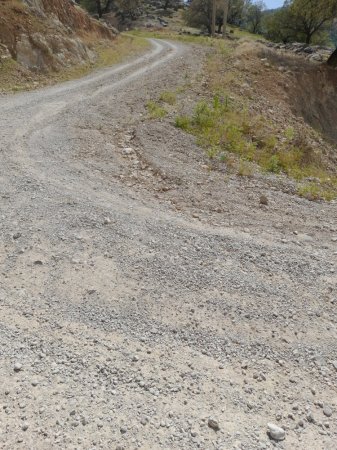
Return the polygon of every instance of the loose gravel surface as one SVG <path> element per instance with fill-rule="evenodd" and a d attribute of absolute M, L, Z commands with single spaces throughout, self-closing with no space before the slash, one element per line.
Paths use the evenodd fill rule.
<path fill-rule="evenodd" d="M 35 92 L 0 98 L 0 199 L 1 203 L 0 354 L 0 448 L 5 449 L 273 449 L 337 449 L 337 289 L 337 203 L 313 203 L 297 197 L 267 177 L 257 176 L 247 179 L 208 170 L 202 151 L 195 144 L 193 138 L 174 128 L 168 121 L 148 120 L 145 103 L 164 90 L 177 88 L 188 78 L 193 81 L 199 73 L 207 50 L 155 40 L 151 52 L 142 58 L 80 80 Z"/>

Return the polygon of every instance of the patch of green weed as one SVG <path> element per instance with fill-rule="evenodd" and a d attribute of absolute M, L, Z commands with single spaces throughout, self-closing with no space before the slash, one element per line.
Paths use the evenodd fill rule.
<path fill-rule="evenodd" d="M 148 111 L 151 118 L 156 119 L 164 118 L 167 114 L 167 111 L 161 106 L 157 103 L 153 101 L 149 101 L 146 106 L 147 106 Z"/>
<path fill-rule="evenodd" d="M 190 125 L 190 118 L 187 116 L 177 116 L 175 120 L 175 125 L 176 127 L 186 131 L 189 129 Z"/>
<path fill-rule="evenodd" d="M 168 104 L 173 105 L 176 103 L 176 95 L 174 92 L 168 91 L 164 91 L 166 92 L 161 93 L 160 98 L 159 97 L 160 101 L 161 101 Z"/>
<path fill-rule="evenodd" d="M 313 177 L 318 178 L 318 183 L 312 183 L 300 188 L 300 194 L 315 199 L 321 198 L 329 200 L 337 196 L 337 183 L 331 183 L 332 174 L 325 168 L 320 154 L 315 152 L 306 136 L 296 132 L 292 128 L 288 128 L 277 135 L 273 134 L 273 128 L 267 121 L 260 117 L 250 116 L 244 108 L 240 107 L 229 101 L 226 95 L 216 95 L 211 102 L 202 101 L 197 104 L 191 117 L 182 116 L 176 117 L 176 126 L 194 134 L 197 138 L 198 144 L 204 147 L 209 158 L 214 159 L 228 153 L 236 154 L 240 161 L 238 174 L 244 176 L 251 176 L 253 172 L 250 162 L 257 163 L 263 171 L 278 174 L 285 174 L 297 180 Z M 324 181 L 324 186 L 319 185 Z"/>

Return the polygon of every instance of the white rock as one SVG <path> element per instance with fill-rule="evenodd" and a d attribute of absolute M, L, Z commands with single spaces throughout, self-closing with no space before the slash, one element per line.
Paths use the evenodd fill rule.
<path fill-rule="evenodd" d="M 274 424 L 270 423 L 267 424 L 269 437 L 276 441 L 280 441 L 285 439 L 285 430 L 280 427 Z"/>
<path fill-rule="evenodd" d="M 17 372 L 18 372 L 22 370 L 22 364 L 18 362 L 14 364 L 14 371 Z"/>

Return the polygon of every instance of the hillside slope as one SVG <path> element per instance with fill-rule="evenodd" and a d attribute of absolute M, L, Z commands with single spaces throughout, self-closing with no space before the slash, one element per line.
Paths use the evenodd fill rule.
<path fill-rule="evenodd" d="M 0 70 L 12 59 L 21 66 L 32 71 L 45 72 L 52 70 L 58 70 L 68 66 L 94 60 L 96 55 L 91 48 L 90 42 L 101 39 L 112 39 L 115 35 L 115 31 L 90 18 L 81 8 L 75 5 L 68 0 L 1 0 L 0 33 Z"/>

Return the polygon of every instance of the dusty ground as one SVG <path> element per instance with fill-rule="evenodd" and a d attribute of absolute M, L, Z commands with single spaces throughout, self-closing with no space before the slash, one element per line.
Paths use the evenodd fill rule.
<path fill-rule="evenodd" d="M 204 50 L 156 41 L 151 54 L 136 62 L 97 73 L 85 79 L 36 92 L 0 98 L 1 217 L 0 342 L 1 365 L 0 447 L 4 449 L 137 449 L 272 449 L 336 449 L 337 421 L 336 279 L 337 241 L 336 203 L 313 203 L 273 187 L 272 179 L 259 176 L 248 179 L 231 176 L 225 184 L 223 173 L 207 170 L 203 153 L 194 143 L 193 138 L 163 122 L 148 119 L 144 104 L 163 90 L 181 85 L 200 70 Z M 286 430 L 286 440 L 276 443 L 267 436 L 267 425 L 271 421 Z M 220 424 L 217 432 L 208 425 L 210 416 Z M 260 205 L 260 194 L 268 197 L 268 205 Z"/>

